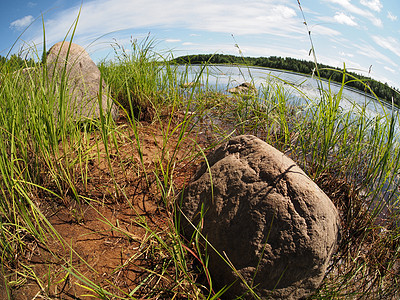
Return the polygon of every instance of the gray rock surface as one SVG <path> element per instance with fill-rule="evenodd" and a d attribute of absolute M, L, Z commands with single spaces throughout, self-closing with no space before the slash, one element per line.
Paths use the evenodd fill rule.
<path fill-rule="evenodd" d="M 228 89 L 228 92 L 239 95 L 254 95 L 258 92 L 256 88 L 252 83 L 248 82 L 244 82 L 239 85 L 235 87 Z"/>
<path fill-rule="evenodd" d="M 276 149 L 256 137 L 247 135 L 233 138 L 208 156 L 211 173 L 205 164 L 200 168 L 193 180 L 183 192 L 181 207 L 183 213 L 194 224 L 198 224 L 202 205 L 204 205 L 204 216 L 201 232 L 222 256 L 226 256 L 239 273 L 261 298 L 290 299 L 298 299 L 309 295 L 320 285 L 331 257 L 335 249 L 340 236 L 338 212 L 332 202 L 324 193 L 292 160 Z M 208 253 L 210 257 L 209 268 L 216 290 L 236 282 L 221 299 L 232 299 L 245 293 L 248 289 L 238 275 L 208 246 Z M 182 215 L 182 230 L 189 239 L 194 229 Z M 253 299 L 248 292 L 244 299 Z"/>
<path fill-rule="evenodd" d="M 68 99 L 64 105 L 68 105 L 68 110 L 72 115 L 75 120 L 81 120 L 85 118 L 99 118 L 100 114 L 100 108 L 98 99 L 101 75 L 99 70 L 84 48 L 76 44 L 67 42 L 59 42 L 50 48 L 47 55 L 47 72 L 49 79 L 56 82 L 60 86 L 64 81 L 67 85 L 68 91 Z M 118 119 L 118 110 L 109 96 L 106 84 L 102 80 L 102 97 L 101 101 L 104 113 L 111 112 L 113 119 Z"/>

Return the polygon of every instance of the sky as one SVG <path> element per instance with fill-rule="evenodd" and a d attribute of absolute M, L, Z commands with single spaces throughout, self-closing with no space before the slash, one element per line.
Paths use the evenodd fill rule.
<path fill-rule="evenodd" d="M 47 48 L 65 38 L 70 39 L 74 21 L 78 21 L 73 41 L 84 47 L 96 62 L 105 59 L 112 59 L 115 45 L 123 46 L 129 52 L 132 40 L 142 41 L 149 35 L 153 39 L 156 51 L 164 56 L 171 55 L 176 57 L 181 55 L 218 53 L 259 57 L 277 56 L 313 60 L 310 52 L 312 40 L 318 62 L 336 67 L 344 67 L 359 74 L 370 76 L 399 89 L 400 83 L 400 0 L 299 0 L 195 0 L 34 0 L 28 1 L 15 0 L 0 2 L 0 55 L 5 56 L 17 52 L 24 53 L 35 48 L 37 53 L 43 50 L 43 38 L 45 33 Z"/>

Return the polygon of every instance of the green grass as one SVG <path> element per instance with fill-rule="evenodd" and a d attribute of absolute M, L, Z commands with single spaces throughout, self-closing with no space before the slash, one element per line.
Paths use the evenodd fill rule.
<path fill-rule="evenodd" d="M 207 269 L 207 256 L 199 233 L 189 242 L 180 235 L 179 214 L 175 209 L 180 190 L 208 151 L 232 135 L 254 134 L 273 145 L 296 161 L 306 172 L 330 197 L 340 211 L 343 230 L 343 238 L 321 287 L 311 298 L 320 299 L 343 298 L 387 298 L 399 296 L 399 244 L 397 179 L 400 153 L 395 127 L 399 117 L 394 113 L 368 120 L 365 106 L 355 106 L 347 113 L 340 108 L 340 101 L 346 82 L 342 81 L 342 90 L 336 95 L 328 88 L 316 99 L 303 98 L 305 105 L 297 106 L 290 101 L 283 84 L 275 81 L 265 82 L 259 96 L 246 97 L 228 96 L 208 84 L 208 79 L 187 90 L 181 88 L 188 80 L 189 66 L 183 73 L 160 54 L 153 52 L 154 41 L 148 38 L 143 41 L 132 41 L 130 52 L 115 44 L 116 60 L 101 62 L 99 68 L 125 121 L 114 122 L 104 109 L 100 118 L 76 123 L 62 104 L 68 96 L 67 77 L 60 86 L 33 72 L 25 75 L 9 62 L 1 67 L 0 90 L 0 260 L 9 299 L 33 281 L 39 288 L 38 295 L 52 299 L 65 296 L 68 287 L 81 287 L 75 298 L 84 294 L 101 299 L 169 298 L 216 299 L 225 291 L 213 291 L 212 278 Z M 73 224 L 85 224 L 89 211 L 97 212 L 97 220 L 107 227 L 107 238 L 118 238 L 120 247 L 141 249 L 120 262 L 104 281 L 87 257 L 81 257 L 50 221 L 55 207 L 67 211 Z M 163 218 L 156 227 L 141 213 L 133 202 L 133 184 L 142 192 L 139 199 L 153 201 Z M 131 214 L 131 225 L 143 231 L 141 237 L 121 225 L 122 219 L 113 219 L 101 209 L 121 205 Z M 46 264 L 46 272 L 39 272 L 31 260 L 38 248 L 45 249 L 54 262 Z M 128 285 L 117 277 L 131 273 L 133 266 L 141 270 L 135 284 Z M 157 149 L 149 158 L 146 148 L 150 143 Z M 196 78 L 197 83 L 208 70 L 205 65 Z M 381 214 L 387 202 L 392 203 L 385 217 Z M 40 61 L 40 55 L 34 52 L 34 61 Z M 134 265 L 145 258 L 147 264 Z M 55 115 L 53 108 L 62 107 Z M 92 234 L 101 234 L 100 229 Z"/>

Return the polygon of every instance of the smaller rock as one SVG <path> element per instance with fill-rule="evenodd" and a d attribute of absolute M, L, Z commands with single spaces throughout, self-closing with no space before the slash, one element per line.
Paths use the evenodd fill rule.
<path fill-rule="evenodd" d="M 254 95 L 258 92 L 256 88 L 253 84 L 248 82 L 245 82 L 233 88 L 229 89 L 228 88 L 228 92 L 239 95 Z"/>
<path fill-rule="evenodd" d="M 189 82 L 181 84 L 181 88 L 185 89 L 189 89 L 194 87 L 197 86 L 202 86 L 202 84 L 198 82 Z"/>

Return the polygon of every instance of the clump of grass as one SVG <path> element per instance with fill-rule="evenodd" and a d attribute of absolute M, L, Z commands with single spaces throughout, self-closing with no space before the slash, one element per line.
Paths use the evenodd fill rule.
<path fill-rule="evenodd" d="M 113 46 L 116 57 L 116 61 L 105 61 L 101 62 L 99 67 L 106 81 L 111 88 L 113 95 L 116 100 L 131 116 L 140 120 L 152 121 L 154 117 L 155 111 L 165 100 L 166 94 L 164 88 L 165 70 L 161 56 L 154 52 L 155 42 L 149 35 L 147 38 L 140 42 L 136 40 L 131 39 L 131 47 L 130 52 L 116 42 Z"/>
<path fill-rule="evenodd" d="M 341 216 L 343 232 L 342 240 L 332 270 L 333 276 L 329 277 L 332 289 L 328 293 L 345 296 L 361 296 L 382 294 L 392 297 L 393 290 L 387 288 L 387 281 L 396 284 L 390 266 L 399 259 L 397 250 L 385 249 L 387 236 L 380 236 L 381 228 L 392 228 L 394 236 L 397 236 L 398 229 L 392 225 L 391 218 L 397 218 L 397 213 L 392 214 L 388 219 L 381 213 L 391 207 L 390 196 L 398 197 L 396 192 L 397 184 L 393 184 L 396 171 L 400 167 L 398 159 L 399 144 L 393 142 L 394 136 L 393 128 L 394 124 L 393 115 L 390 122 L 381 122 L 380 117 L 370 121 L 365 114 L 365 107 L 356 107 L 347 113 L 340 108 L 341 92 L 335 95 L 325 90 L 320 100 L 309 108 L 297 126 L 298 136 L 296 143 L 292 146 L 291 153 L 309 174 L 331 198 L 339 209 Z M 396 154 L 389 157 L 388 153 Z M 342 89 L 346 86 L 343 81 Z M 338 286 L 334 285 L 341 282 Z"/>

